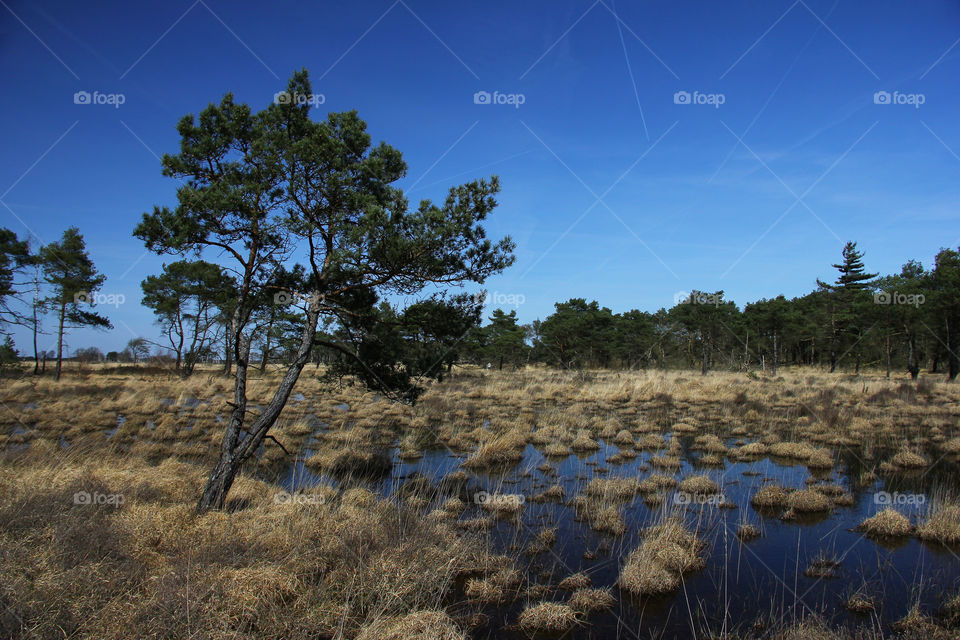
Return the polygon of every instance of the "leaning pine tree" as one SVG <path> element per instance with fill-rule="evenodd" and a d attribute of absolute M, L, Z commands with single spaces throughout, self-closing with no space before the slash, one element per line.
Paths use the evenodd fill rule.
<path fill-rule="evenodd" d="M 495 207 L 498 179 L 480 180 L 452 188 L 442 206 L 424 200 L 413 210 L 395 182 L 405 176 L 406 166 L 399 151 L 384 143 L 372 147 L 365 123 L 353 112 L 329 114 L 325 121 L 312 121 L 307 100 L 278 101 L 256 114 L 228 94 L 218 104 L 211 104 L 195 118 L 191 114 L 180 120 L 181 152 L 163 157 L 163 174 L 184 180 L 175 210 L 160 206 L 144 216 L 134 232 L 151 250 L 163 254 L 219 253 L 229 261 L 238 285 L 229 323 L 229 347 L 236 366 L 232 410 L 216 462 L 197 506 L 200 511 L 222 508 L 236 474 L 267 437 L 315 347 L 330 348 L 359 361 L 358 349 L 317 332 L 320 318 L 333 318 L 344 326 L 368 315 L 382 294 L 414 295 L 432 284 L 479 283 L 513 263 L 513 244 L 508 237 L 492 244 L 481 223 Z M 269 291 L 278 264 L 302 263 L 303 277 L 297 299 L 304 301 L 303 321 L 293 358 L 267 405 L 256 415 L 247 415 L 247 383 L 253 320 L 259 307 L 272 301 Z M 377 354 L 367 350 L 361 368 L 366 383 L 409 395 L 411 382 L 388 363 L 368 361 Z M 306 70 L 292 76 L 286 89 L 292 97 L 312 94 Z M 389 379 L 375 373 L 379 371 L 393 371 Z"/>

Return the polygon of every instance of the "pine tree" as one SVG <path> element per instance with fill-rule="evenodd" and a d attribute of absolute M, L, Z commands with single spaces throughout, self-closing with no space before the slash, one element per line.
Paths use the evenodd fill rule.
<path fill-rule="evenodd" d="M 101 328 L 112 328 L 111 321 L 91 310 L 95 296 L 105 280 L 105 276 L 98 272 L 86 251 L 84 239 L 75 226 L 65 231 L 60 241 L 43 247 L 40 254 L 46 283 L 51 286 L 51 294 L 47 300 L 51 308 L 56 310 L 58 322 L 58 337 L 56 371 L 56 380 L 60 379 L 62 367 L 63 339 L 65 329 L 86 326 Z"/>
<path fill-rule="evenodd" d="M 863 336 L 863 319 L 866 308 L 866 294 L 877 275 L 866 272 L 863 260 L 864 253 L 857 250 L 856 242 L 846 242 L 842 252 L 842 263 L 832 265 L 840 274 L 834 284 L 830 284 L 817 279 L 818 289 L 826 294 L 829 327 L 828 327 L 830 371 L 834 372 L 840 360 L 849 352 L 858 348 Z M 860 353 L 857 349 L 857 368 L 859 371 Z"/>

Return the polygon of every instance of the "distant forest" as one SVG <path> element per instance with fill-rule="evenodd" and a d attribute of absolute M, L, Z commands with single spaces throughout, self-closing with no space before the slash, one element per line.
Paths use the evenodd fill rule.
<path fill-rule="evenodd" d="M 932 373 L 946 372 L 951 380 L 958 374 L 958 326 L 960 322 L 960 253 L 947 248 L 938 252 L 933 269 L 926 269 L 918 261 L 908 260 L 899 274 L 879 277 L 865 269 L 863 254 L 853 242 L 845 245 L 834 282 L 817 281 L 814 291 L 791 300 L 781 296 L 746 304 L 742 310 L 721 291 L 695 291 L 679 296 L 674 307 L 651 313 L 635 310 L 617 314 L 593 301 L 574 299 L 556 304 L 553 315 L 524 327 L 517 327 L 515 313 L 494 312 L 488 325 L 475 330 L 464 350 L 470 359 L 498 366 L 537 362 L 563 367 L 638 368 L 698 368 L 704 373 L 712 369 L 745 370 L 761 368 L 774 372 L 783 365 L 814 365 L 833 372 L 842 368 L 858 372 L 865 367 L 908 371 L 915 379 L 923 367 Z"/>
<path fill-rule="evenodd" d="M 314 350 L 312 362 L 326 364 L 331 376 L 358 374 L 376 388 L 397 377 L 443 377 L 459 362 L 500 369 L 537 364 L 570 369 L 600 368 L 613 369 L 685 368 L 775 372 L 784 365 L 809 365 L 830 371 L 872 369 L 907 372 L 916 379 L 922 369 L 954 379 L 960 371 L 960 252 L 942 248 L 930 270 L 914 259 L 904 264 L 899 274 L 883 276 L 866 271 L 863 252 L 852 242 L 845 245 L 833 282 L 816 281 L 815 289 L 802 297 L 763 299 L 740 307 L 719 291 L 694 291 L 678 294 L 673 307 L 652 312 L 632 310 L 617 314 L 595 301 L 575 298 L 555 304 L 555 312 L 544 319 L 520 325 L 516 311 L 497 308 L 485 319 L 483 309 L 490 302 L 520 302 L 521 295 L 437 295 L 400 310 L 385 301 L 361 300 L 364 312 L 328 320 L 318 331 L 318 344 L 335 348 Z M 229 273 L 212 263 L 197 260 L 166 263 L 161 273 L 143 280 L 143 304 L 153 310 L 162 336 L 158 339 L 134 338 L 123 351 L 104 354 L 94 346 L 74 350 L 74 360 L 135 363 L 149 359 L 189 376 L 198 363 L 219 363 L 229 374 L 233 363 L 227 343 L 236 285 Z M 33 253 L 8 230 L 3 230 L 0 325 L 26 325 L 40 335 L 43 315 L 53 314 L 62 345 L 64 328 L 79 326 L 111 327 L 108 319 L 94 312 L 86 298 L 104 282 L 87 255 L 80 232 L 70 228 L 60 242 Z M 278 267 L 264 284 L 252 314 L 248 341 L 250 363 L 262 369 L 269 363 L 289 363 L 297 352 L 307 297 L 297 292 L 304 275 Z M 0 365 L 9 366 L 22 358 L 9 335 L 0 349 Z M 35 372 L 43 372 L 46 358 L 59 359 L 59 351 L 33 353 Z M 17 313 L 9 303 L 19 300 L 25 303 Z"/>

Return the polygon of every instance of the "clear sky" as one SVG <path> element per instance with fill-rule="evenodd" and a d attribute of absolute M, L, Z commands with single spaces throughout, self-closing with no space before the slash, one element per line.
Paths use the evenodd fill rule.
<path fill-rule="evenodd" d="M 267 106 L 295 69 L 307 67 L 322 101 L 315 113 L 358 109 L 375 141 L 384 140 L 403 151 L 410 172 L 403 183 L 412 201 L 443 198 L 450 185 L 495 173 L 501 177 L 500 207 L 487 225 L 492 237 L 510 234 L 517 243 L 517 264 L 485 287 L 525 322 L 549 315 L 554 302 L 572 297 L 595 299 L 614 310 L 670 308 L 678 291 L 723 289 L 734 302 L 809 292 L 816 277 L 830 278 L 844 241 L 857 240 L 871 272 L 894 273 L 910 257 L 929 264 L 939 247 L 960 245 L 960 82 L 960 3 L 953 1 L 753 0 L 748 2 L 584 0 L 481 1 L 389 0 L 342 2 L 176 0 L 160 3 L 0 0 L 0 72 L 4 89 L 0 170 L 0 224 L 41 244 L 56 240 L 67 226 L 78 225 L 106 282 L 102 293 L 126 298 L 119 306 L 102 308 L 117 327 L 113 332 L 74 331 L 69 350 L 90 345 L 119 350 L 135 335 L 157 336 L 150 312 L 140 306 L 139 282 L 163 263 L 130 234 L 141 214 L 156 205 L 173 205 L 176 182 L 160 174 L 159 155 L 178 150 L 177 120 L 230 92 L 256 109 Z"/>

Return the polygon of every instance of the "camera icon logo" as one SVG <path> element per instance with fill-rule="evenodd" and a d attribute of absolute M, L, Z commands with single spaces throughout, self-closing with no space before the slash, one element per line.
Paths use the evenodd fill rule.
<path fill-rule="evenodd" d="M 491 95 L 489 92 L 481 90 L 473 94 L 473 98 L 474 104 L 482 105 L 491 104 Z"/>
<path fill-rule="evenodd" d="M 78 91 L 73 94 L 73 100 L 74 104 L 83 105 L 87 104 L 91 104 L 91 94 L 86 91 Z"/>
<path fill-rule="evenodd" d="M 282 91 L 274 94 L 274 102 L 277 104 L 288 104 L 292 101 L 292 97 L 290 93 L 286 91 Z"/>
<path fill-rule="evenodd" d="M 293 293 L 286 291 L 281 291 L 274 294 L 274 305 L 288 305 L 292 303 L 294 298 Z"/>
<path fill-rule="evenodd" d="M 691 94 L 686 91 L 679 91 L 674 93 L 673 100 L 675 104 L 682 105 L 691 103 Z"/>
<path fill-rule="evenodd" d="M 74 304 L 93 304 L 93 298 L 89 292 L 85 291 L 80 291 L 74 294 Z"/>
<path fill-rule="evenodd" d="M 874 93 L 873 100 L 875 104 L 881 105 L 890 104 L 891 102 L 891 95 L 889 92 L 880 90 Z"/>
<path fill-rule="evenodd" d="M 890 293 L 885 291 L 878 291 L 874 293 L 874 304 L 889 305 L 892 301 L 892 297 Z"/>
<path fill-rule="evenodd" d="M 88 505 L 92 503 L 92 497 L 90 493 L 85 491 L 78 491 L 73 496 L 73 501 L 75 505 Z"/>
<path fill-rule="evenodd" d="M 685 291 L 679 291 L 675 293 L 673 300 L 675 304 L 681 304 L 686 303 L 690 301 L 691 294 Z"/>

